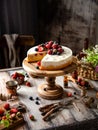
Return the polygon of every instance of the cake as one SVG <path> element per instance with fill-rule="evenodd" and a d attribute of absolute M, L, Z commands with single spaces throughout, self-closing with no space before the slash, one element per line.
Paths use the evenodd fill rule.
<path fill-rule="evenodd" d="M 27 58 L 28 62 L 37 62 L 37 64 L 41 70 L 53 70 L 64 69 L 62 68 L 66 67 L 71 64 L 73 59 L 72 54 L 72 50 L 70 48 L 63 46 L 62 46 L 55 42 L 51 41 L 48 42 L 44 44 L 41 44 L 37 46 L 30 48 L 27 53 Z"/>

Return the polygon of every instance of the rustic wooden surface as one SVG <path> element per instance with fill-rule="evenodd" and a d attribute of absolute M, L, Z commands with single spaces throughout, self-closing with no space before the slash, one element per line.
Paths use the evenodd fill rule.
<path fill-rule="evenodd" d="M 26 120 L 25 124 L 21 125 L 22 126 L 18 126 L 13 130 L 45 130 L 54 130 L 52 129 L 59 130 L 59 129 L 62 130 L 66 129 L 73 130 L 88 130 L 86 129 L 93 130 L 97 130 L 98 128 L 97 122 L 96 122 L 98 119 L 98 110 L 95 105 L 91 108 L 87 108 L 83 103 L 83 102 L 79 100 L 79 102 L 77 99 L 77 105 L 80 111 L 78 111 L 72 104 L 61 111 L 56 113 L 56 115 L 54 115 L 54 118 L 49 119 L 51 120 L 46 122 L 42 120 L 42 116 L 39 110 L 40 107 L 45 105 L 48 104 L 60 101 L 63 99 L 63 100 L 67 101 L 66 100 L 71 97 L 67 97 L 65 93 L 62 99 L 57 100 L 47 100 L 40 97 L 39 96 L 37 90 L 38 86 L 44 82 L 45 82 L 45 79 L 40 77 L 36 77 L 36 78 L 31 77 L 27 79 L 30 81 L 32 86 L 30 87 L 24 86 L 26 85 L 21 85 L 21 89 L 18 90 L 18 100 L 16 100 L 9 103 L 13 103 L 11 104 L 17 103 L 21 101 L 23 103 L 27 106 L 27 112 L 24 116 L 25 122 Z M 15 72 L 25 72 L 23 69 L 19 68 L 20 69 L 15 69 L 1 70 L 0 75 L 0 92 L 6 93 L 6 92 L 2 90 L 5 89 L 5 82 L 9 80 L 10 80 L 10 75 Z M 66 91 L 68 91 L 73 92 L 71 93 L 78 92 L 79 95 L 80 94 L 80 90 L 75 83 L 69 82 L 68 83 L 69 88 L 64 88 L 63 80 L 63 76 L 57 76 L 56 79 L 56 83 L 61 85 L 66 93 Z M 95 89 L 91 89 L 87 91 L 87 94 L 90 96 L 94 96 L 92 97 L 96 98 L 96 92 L 98 89 L 98 81 L 89 81 L 90 83 Z M 33 114 L 36 120 L 37 121 L 31 121 L 29 118 L 29 114 Z M 34 102 L 36 102 L 36 97 L 40 98 L 40 104 L 38 105 Z M 29 98 L 31 95 L 34 99 L 35 100 L 30 100 Z M 97 103 L 97 98 L 96 101 Z"/>

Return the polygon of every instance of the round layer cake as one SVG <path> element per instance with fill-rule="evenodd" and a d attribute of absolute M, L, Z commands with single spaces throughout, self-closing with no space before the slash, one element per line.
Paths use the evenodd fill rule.
<path fill-rule="evenodd" d="M 40 61 L 39 68 L 42 70 L 55 70 L 62 69 L 66 67 L 72 63 L 73 59 L 72 54 L 72 50 L 69 48 L 64 46 L 58 45 L 59 44 L 52 42 L 54 41 L 51 41 L 46 44 L 42 45 L 43 44 L 30 48 L 27 53 L 27 58 L 28 62 L 35 62 Z"/>

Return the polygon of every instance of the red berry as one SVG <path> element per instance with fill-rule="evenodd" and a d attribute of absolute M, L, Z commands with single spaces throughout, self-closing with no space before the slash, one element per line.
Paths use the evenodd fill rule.
<path fill-rule="evenodd" d="M 5 120 L 6 118 L 6 116 L 2 116 L 2 120 Z"/>
<path fill-rule="evenodd" d="M 62 53 L 64 50 L 62 48 L 58 48 L 58 52 Z"/>
<path fill-rule="evenodd" d="M 0 115 L 1 117 L 4 113 L 4 109 L 0 108 Z"/>
<path fill-rule="evenodd" d="M 49 49 L 51 48 L 51 45 L 47 43 L 45 46 L 48 50 Z"/>
<path fill-rule="evenodd" d="M 83 79 L 80 83 L 81 86 L 85 86 L 85 81 Z"/>
<path fill-rule="evenodd" d="M 50 41 L 48 43 L 51 47 L 53 43 L 53 41 Z"/>
<path fill-rule="evenodd" d="M 54 43 L 52 46 L 53 49 L 57 49 L 58 48 L 58 44 Z"/>
<path fill-rule="evenodd" d="M 19 111 L 15 108 L 11 108 L 10 113 L 17 113 Z"/>
<path fill-rule="evenodd" d="M 26 86 L 31 87 L 30 81 L 29 83 L 27 80 L 26 85 Z"/>
<path fill-rule="evenodd" d="M 43 47 L 39 47 L 38 50 L 40 52 L 44 51 L 44 48 Z"/>
<path fill-rule="evenodd" d="M 82 79 L 83 78 L 78 77 L 78 83 L 81 83 Z"/>
<path fill-rule="evenodd" d="M 29 117 L 31 120 L 35 120 L 34 116 L 33 115 L 29 115 Z"/>
<path fill-rule="evenodd" d="M 41 65 L 41 61 L 38 61 L 37 64 L 39 67 Z"/>
<path fill-rule="evenodd" d="M 16 79 L 18 75 L 18 73 L 16 71 L 14 74 L 13 73 L 11 77 L 14 79 Z"/>
<path fill-rule="evenodd" d="M 49 49 L 47 53 L 50 55 L 52 55 L 52 50 L 50 48 L 50 51 Z"/>
<path fill-rule="evenodd" d="M 68 97 L 71 97 L 72 95 L 71 91 L 70 93 L 69 91 L 67 94 Z"/>
<path fill-rule="evenodd" d="M 10 104 L 9 103 L 5 103 L 3 107 L 7 110 L 11 109 L 10 108 Z"/>

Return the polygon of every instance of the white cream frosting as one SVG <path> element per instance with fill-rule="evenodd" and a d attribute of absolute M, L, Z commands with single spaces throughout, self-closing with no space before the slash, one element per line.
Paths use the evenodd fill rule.
<path fill-rule="evenodd" d="M 72 60 L 72 50 L 70 48 L 62 46 L 62 47 L 64 50 L 64 52 L 62 54 L 58 55 L 50 55 L 48 54 L 42 59 L 41 64 L 43 66 L 51 66 L 49 65 L 55 66 L 59 66 L 65 64 L 70 61 Z"/>
<path fill-rule="evenodd" d="M 34 54 L 38 52 L 34 50 L 36 49 L 34 48 L 36 48 L 38 47 L 36 46 L 31 48 L 27 51 L 27 55 L 30 54 Z"/>

